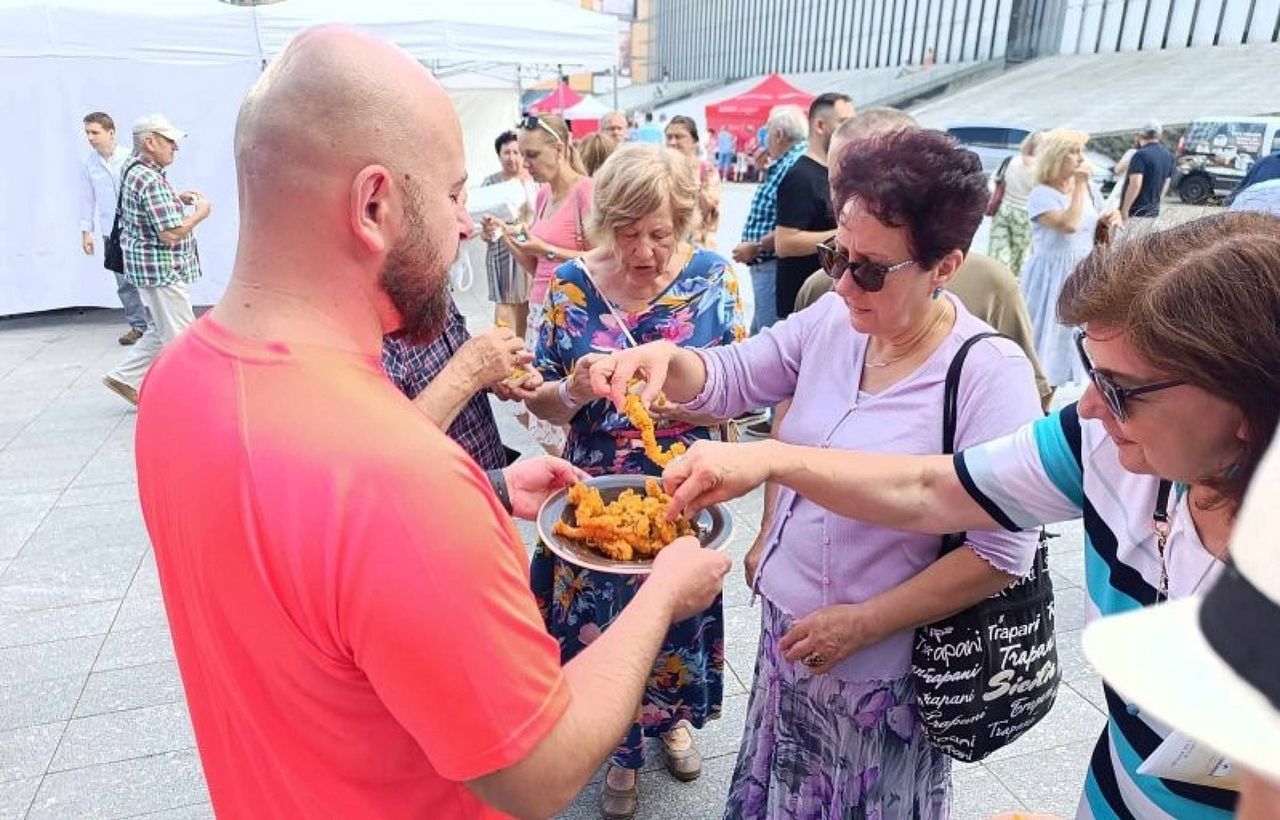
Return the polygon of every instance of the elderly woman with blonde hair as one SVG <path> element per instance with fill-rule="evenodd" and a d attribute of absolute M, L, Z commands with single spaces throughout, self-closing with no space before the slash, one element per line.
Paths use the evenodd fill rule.
<path fill-rule="evenodd" d="M 597 173 L 589 230 L 598 247 L 558 267 L 549 286 L 547 317 L 536 344 L 535 363 L 546 381 L 527 407 L 542 418 L 570 428 L 564 457 L 590 474 L 661 474 L 661 468 L 647 457 L 638 430 L 610 402 L 595 397 L 589 379 L 590 365 L 608 352 L 663 339 L 685 348 L 708 348 L 732 343 L 746 335 L 736 280 L 728 260 L 686 241 L 696 207 L 698 188 L 687 159 L 677 152 L 651 145 L 630 144 L 619 147 Z M 601 812 L 608 818 L 631 818 L 638 804 L 637 775 L 644 761 L 643 737 L 661 736 L 666 766 L 677 779 L 688 781 L 700 775 L 701 761 L 691 730 L 720 715 L 722 694 L 724 626 L 719 599 L 708 611 L 673 626 L 655 663 L 637 722 L 612 756 L 601 794 Z M 609 626 L 636 592 L 638 577 L 589 570 L 564 562 L 539 545 L 532 563 L 532 585 L 550 633 L 559 640 L 566 663 Z M 710 438 L 712 419 L 695 417 L 675 408 L 655 417 L 658 442 L 663 447 Z"/>
<path fill-rule="evenodd" d="M 1055 128 L 1044 135 L 1037 149 L 1034 171 L 1035 186 L 1028 195 L 1026 209 L 1031 225 L 1031 253 L 1022 272 L 1021 286 L 1033 327 L 1036 351 L 1047 379 L 1053 387 L 1084 379 L 1075 351 L 1072 329 L 1058 322 L 1057 304 L 1064 282 L 1076 267 L 1092 250 L 1098 222 L 1116 225 L 1120 216 L 1113 209 L 1099 213 L 1097 193 L 1090 187 L 1091 168 L 1083 159 L 1083 150 L 1089 138 L 1085 132 Z"/>

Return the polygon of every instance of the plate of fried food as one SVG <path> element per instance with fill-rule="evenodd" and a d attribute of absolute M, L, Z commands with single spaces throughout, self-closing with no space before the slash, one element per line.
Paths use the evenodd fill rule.
<path fill-rule="evenodd" d="M 649 574 L 656 554 L 670 542 L 683 535 L 695 535 L 706 549 L 724 549 L 731 534 L 733 523 L 729 510 L 721 504 L 710 505 L 691 519 L 682 516 L 672 523 L 666 520 L 670 498 L 663 490 L 659 479 L 643 475 L 616 475 L 595 477 L 556 492 L 544 502 L 537 519 L 539 536 L 551 551 L 568 562 L 589 569 L 619 574 Z"/>

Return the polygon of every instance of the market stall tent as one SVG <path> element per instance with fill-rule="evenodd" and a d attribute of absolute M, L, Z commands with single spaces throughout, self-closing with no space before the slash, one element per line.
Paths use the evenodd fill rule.
<path fill-rule="evenodd" d="M 806 110 L 815 96 L 793 86 L 777 74 L 772 74 L 755 86 L 733 97 L 705 106 L 705 112 L 707 129 L 715 133 L 724 125 L 738 137 L 740 145 L 745 143 L 766 121 L 771 110 L 778 105 L 796 105 Z"/>
<path fill-rule="evenodd" d="M 300 30 L 321 22 L 340 22 L 368 29 L 405 48 L 437 73 L 455 99 L 463 124 L 469 172 L 477 179 L 496 167 L 492 138 L 516 121 L 519 84 L 539 69 L 553 77 L 559 66 L 596 70 L 616 61 L 615 20 L 548 0 L 488 0 L 484 5 L 437 1 L 409 4 L 386 0 L 289 0 L 268 6 L 240 7 L 209 0 L 0 0 L 0 113 L 6 122 L 3 149 L 9 159 L 0 191 L 0 316 L 72 306 L 118 306 L 114 282 L 97 257 L 85 257 L 78 242 L 80 159 L 88 150 L 80 120 L 89 111 L 106 111 L 116 120 L 118 140 L 129 141 L 131 123 L 144 114 L 162 112 L 188 133 L 169 175 L 176 188 L 201 190 L 214 206 L 212 216 L 196 230 L 204 278 L 191 289 L 193 303 L 216 302 L 231 271 L 238 221 L 232 137 L 239 104 L 267 62 Z"/>

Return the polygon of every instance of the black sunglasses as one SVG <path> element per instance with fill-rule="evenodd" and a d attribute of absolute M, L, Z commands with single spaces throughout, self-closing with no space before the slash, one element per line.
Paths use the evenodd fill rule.
<path fill-rule="evenodd" d="M 1077 351 L 1086 373 L 1116 419 L 1122 422 L 1127 420 L 1126 401 L 1136 396 L 1163 390 L 1186 384 L 1185 380 L 1172 380 L 1125 388 L 1116 383 L 1110 376 L 1096 369 L 1089 358 L 1084 346 L 1086 335 L 1082 329 L 1076 328 L 1074 335 Z"/>
<path fill-rule="evenodd" d="M 847 270 L 860 289 L 869 292 L 877 292 L 883 288 L 888 274 L 917 264 L 915 260 L 908 260 L 888 266 L 868 261 L 853 262 L 832 238 L 816 246 L 820 264 L 828 275 L 837 283 Z"/>
<path fill-rule="evenodd" d="M 525 115 L 517 122 L 516 127 L 520 129 L 531 131 L 537 130 L 541 128 L 553 137 L 557 143 L 563 144 L 564 140 L 559 135 L 559 134 L 540 118 L 533 115 Z"/>

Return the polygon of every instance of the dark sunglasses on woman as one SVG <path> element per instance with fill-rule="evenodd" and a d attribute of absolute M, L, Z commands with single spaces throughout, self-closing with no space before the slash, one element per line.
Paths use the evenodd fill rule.
<path fill-rule="evenodd" d="M 1078 355 L 1087 374 L 1114 417 L 1121 422 L 1127 421 L 1126 401 L 1133 397 L 1186 384 L 1185 380 L 1172 380 L 1147 384 L 1129 388 L 1122 387 L 1109 375 L 1096 369 L 1089 358 L 1085 349 L 1084 342 L 1086 335 L 1082 329 L 1076 328 L 1074 335 Z"/>
<path fill-rule="evenodd" d="M 837 283 L 847 270 L 859 288 L 868 292 L 877 292 L 883 288 L 888 274 L 916 264 L 916 260 L 908 260 L 888 266 L 868 261 L 853 262 L 833 238 L 816 245 L 820 263 L 827 274 Z"/>

